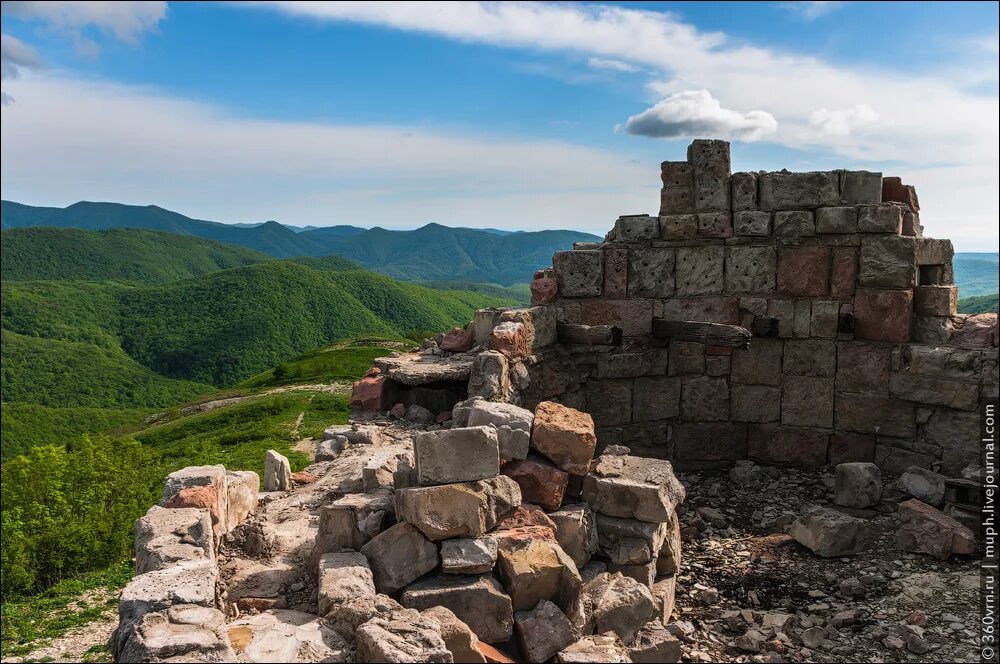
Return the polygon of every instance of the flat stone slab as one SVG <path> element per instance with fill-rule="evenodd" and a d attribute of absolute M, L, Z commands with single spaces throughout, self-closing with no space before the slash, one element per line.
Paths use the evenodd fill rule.
<path fill-rule="evenodd" d="M 270 610 L 253 616 L 243 617 L 229 624 L 227 630 L 230 642 L 240 661 L 253 662 L 353 662 L 351 649 L 326 620 L 312 614 L 288 610 Z"/>
<path fill-rule="evenodd" d="M 471 629 L 483 642 L 492 643 L 508 641 L 513 633 L 513 613 L 511 599 L 495 579 L 489 574 L 479 576 L 442 574 L 416 582 L 405 589 L 400 599 L 403 606 L 421 610 L 442 605 L 450 610 Z"/>
<path fill-rule="evenodd" d="M 399 357 L 377 358 L 373 361 L 375 366 L 381 369 L 383 374 L 396 381 L 411 386 L 440 381 L 468 381 L 472 370 L 473 359 L 466 355 L 445 357 L 413 354 L 406 354 Z"/>

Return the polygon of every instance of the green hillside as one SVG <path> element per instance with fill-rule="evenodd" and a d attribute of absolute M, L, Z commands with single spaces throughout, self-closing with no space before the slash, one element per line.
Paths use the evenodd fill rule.
<path fill-rule="evenodd" d="M 71 228 L 34 227 L 0 231 L 0 245 L 4 258 L 0 272 L 3 280 L 120 280 L 150 283 L 165 283 L 273 259 L 263 253 L 243 247 L 165 232 L 128 229 L 89 231 Z"/>
<path fill-rule="evenodd" d="M 156 411 L 148 408 L 124 408 L 52 407 L 29 403 L 3 403 L 0 421 L 0 461 L 25 453 L 30 449 L 40 445 L 62 444 L 86 434 L 95 434 L 112 431 L 129 425 L 133 426 Z"/>
<path fill-rule="evenodd" d="M 992 312 L 995 313 L 1000 309 L 1000 295 L 993 293 L 994 294 L 976 296 L 958 299 L 958 312 L 967 314 L 988 313 Z"/>
<path fill-rule="evenodd" d="M 964 298 L 991 294 L 1000 291 L 998 272 L 1000 265 L 997 253 L 956 253 L 953 259 L 954 280 L 959 290 L 959 297 Z"/>
<path fill-rule="evenodd" d="M 519 283 L 508 286 L 502 286 L 495 284 L 489 284 L 452 280 L 437 280 L 433 281 L 422 282 L 421 285 L 442 290 L 458 290 L 474 292 L 495 297 L 509 298 L 525 306 L 530 304 L 531 296 L 529 284 L 525 283 Z"/>

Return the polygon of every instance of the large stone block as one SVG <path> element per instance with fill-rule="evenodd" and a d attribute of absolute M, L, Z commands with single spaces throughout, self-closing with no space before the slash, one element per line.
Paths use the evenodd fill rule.
<path fill-rule="evenodd" d="M 841 171 L 841 203 L 848 205 L 877 204 L 882 201 L 883 178 L 881 173 L 865 171 Z"/>
<path fill-rule="evenodd" d="M 659 218 L 647 215 L 628 215 L 617 218 L 614 229 L 614 239 L 619 242 L 644 242 L 659 238 Z"/>
<path fill-rule="evenodd" d="M 632 421 L 636 423 L 678 417 L 680 410 L 681 384 L 679 377 L 656 376 L 654 377 L 642 377 L 635 380 L 634 396 L 632 402 Z"/>
<path fill-rule="evenodd" d="M 916 285 L 915 239 L 910 237 L 887 236 L 883 237 L 866 237 L 861 244 L 859 281 L 860 285 L 867 287 L 908 289 Z"/>
<path fill-rule="evenodd" d="M 745 422 L 772 422 L 780 420 L 781 388 L 759 385 L 743 385 L 735 384 L 732 388 L 731 413 L 731 420 Z"/>
<path fill-rule="evenodd" d="M 856 293 L 854 306 L 855 326 L 855 338 L 902 343 L 909 340 L 912 314 L 912 290 L 886 290 L 859 288 Z"/>
<path fill-rule="evenodd" d="M 530 457 L 524 460 L 515 460 L 505 464 L 502 471 L 504 475 L 514 480 L 519 486 L 523 500 L 541 505 L 545 509 L 554 510 L 560 507 L 569 479 L 569 475 L 544 459 L 534 457 Z"/>
<path fill-rule="evenodd" d="M 445 540 L 441 543 L 440 551 L 442 572 L 452 574 L 478 574 L 490 572 L 494 567 L 498 551 L 496 539 L 488 536 L 478 538 L 460 538 Z"/>
<path fill-rule="evenodd" d="M 227 505 L 226 530 L 230 531 L 241 523 L 251 514 L 256 512 L 260 487 L 260 477 L 255 471 L 228 471 L 226 477 Z"/>
<path fill-rule="evenodd" d="M 597 551 L 598 539 L 595 515 L 587 503 L 570 504 L 557 511 L 551 512 L 549 516 L 556 526 L 556 539 L 565 552 L 573 561 L 579 569 L 588 563 L 592 555 Z"/>
<path fill-rule="evenodd" d="M 422 616 L 415 611 L 402 609 L 395 611 L 384 617 L 375 617 L 357 628 L 355 635 L 357 651 L 357 661 L 368 662 L 412 662 L 439 663 L 453 662 L 453 656 L 446 646 L 441 634 L 440 624 L 432 618 Z"/>
<path fill-rule="evenodd" d="M 908 401 L 971 411 L 975 410 L 979 405 L 980 392 L 978 383 L 973 383 L 943 379 L 934 377 L 892 373 L 890 377 L 889 390 L 891 395 Z"/>
<path fill-rule="evenodd" d="M 226 635 L 225 615 L 217 609 L 193 605 L 181 604 L 161 611 L 144 614 L 129 637 L 114 648 L 116 661 L 125 662 L 201 661 L 236 662 L 237 658 Z"/>
<path fill-rule="evenodd" d="M 553 265 L 555 269 L 560 294 L 565 297 L 596 297 L 601 295 L 604 281 L 603 266 L 603 252 L 595 250 L 585 251 L 566 251 L 556 252 L 553 256 Z"/>
<path fill-rule="evenodd" d="M 361 552 L 367 559 L 372 571 L 376 588 L 382 593 L 391 594 L 401 589 L 423 575 L 437 567 L 439 561 L 437 547 L 410 524 L 404 522 L 395 525 L 376 536 L 361 548 Z"/>
<path fill-rule="evenodd" d="M 943 450 L 941 471 L 949 476 L 959 476 L 963 468 L 971 463 L 977 464 L 981 463 L 980 420 L 980 413 L 954 410 L 946 408 L 938 408 L 921 429 L 921 440 L 926 443 L 938 446 Z"/>
<path fill-rule="evenodd" d="M 482 651 L 488 645 L 481 642 L 472 630 L 449 609 L 442 606 L 435 606 L 420 612 L 426 617 L 431 618 L 439 624 L 442 637 L 455 662 L 459 662 L 471 664 L 486 664 L 487 660 Z"/>
<path fill-rule="evenodd" d="M 683 240 L 697 237 L 698 231 L 698 217 L 694 214 L 668 214 L 659 217 L 660 227 L 660 237 L 664 240 Z"/>
<path fill-rule="evenodd" d="M 645 299 L 611 300 L 595 299 L 583 300 L 582 309 L 582 323 L 592 325 L 613 325 L 621 328 L 624 336 L 628 337 L 650 335 L 653 313 L 652 306 L 653 300 Z"/>
<path fill-rule="evenodd" d="M 858 250 L 850 247 L 834 247 L 832 250 L 830 286 L 830 295 L 841 301 L 853 300 L 857 280 L 858 260 Z"/>
<path fill-rule="evenodd" d="M 620 247 L 605 247 L 604 252 L 604 277 L 603 296 L 610 299 L 623 299 L 627 297 L 628 250 Z"/>
<path fill-rule="evenodd" d="M 492 479 L 468 483 L 398 489 L 395 494 L 397 518 L 410 523 L 419 529 L 425 536 L 434 541 L 457 537 L 479 537 L 496 526 L 496 524 L 514 512 L 521 502 L 521 495 L 519 485 L 511 478 L 502 475 Z"/>
<path fill-rule="evenodd" d="M 856 233 L 858 216 L 857 207 L 833 207 L 831 208 L 820 208 L 816 210 L 816 231 L 821 234 L 830 233 Z"/>
<path fill-rule="evenodd" d="M 664 298 L 674 296 L 674 250 L 669 248 L 637 248 L 629 250 L 628 285 L 628 297 L 637 297 Z"/>
<path fill-rule="evenodd" d="M 734 234 L 738 236 L 760 236 L 765 237 L 771 235 L 771 213 L 766 211 L 747 210 L 733 212 L 733 226 Z"/>
<path fill-rule="evenodd" d="M 499 474 L 499 446 L 496 429 L 492 426 L 474 426 L 470 427 L 421 432 L 414 437 L 414 448 L 418 483 L 423 486 L 472 481 L 494 477 Z"/>
<path fill-rule="evenodd" d="M 613 632 L 623 641 L 627 643 L 632 642 L 642 627 L 656 616 L 658 612 L 649 588 L 641 583 L 620 573 L 602 573 L 584 585 L 581 594 L 581 608 L 574 621 L 582 633 L 600 633 Z"/>
<path fill-rule="evenodd" d="M 633 383 L 632 379 L 610 379 L 587 382 L 586 387 L 588 410 L 593 417 L 595 424 L 599 426 L 610 426 L 629 423 L 631 419 L 631 407 Z"/>
<path fill-rule="evenodd" d="M 772 299 L 767 301 L 767 316 L 777 319 L 778 325 L 778 336 L 781 338 L 795 337 L 795 324 L 796 300 L 778 300 Z"/>
<path fill-rule="evenodd" d="M 681 390 L 681 410 L 682 416 L 685 420 L 703 422 L 724 420 L 728 419 L 730 407 L 729 402 L 729 389 L 728 380 L 724 377 L 699 376 L 695 377 L 683 378 Z"/>
<path fill-rule="evenodd" d="M 695 209 L 700 212 L 709 211 L 728 211 L 730 207 L 730 178 L 731 168 L 728 142 L 719 140 L 696 139 L 688 147 L 688 161 L 691 165 L 694 179 Z"/>
<path fill-rule="evenodd" d="M 676 295 L 681 296 L 712 295 L 721 293 L 723 285 L 723 269 L 725 248 L 721 246 L 707 246 L 705 247 L 680 247 L 676 249 Z"/>
<path fill-rule="evenodd" d="M 643 376 L 654 376 L 666 373 L 668 365 L 668 353 L 666 349 L 632 352 L 618 352 L 600 355 L 597 359 L 597 377 L 602 379 L 609 378 L 625 378 Z"/>
<path fill-rule="evenodd" d="M 207 509 L 185 508 L 167 509 L 154 507 L 134 523 L 135 541 L 134 548 L 136 573 L 140 574 L 169 567 L 181 561 L 215 560 L 214 534 L 210 514 Z"/>
<path fill-rule="evenodd" d="M 728 212 L 702 212 L 697 215 L 698 219 L 698 237 L 719 238 L 724 238 L 733 236 L 733 227 L 731 217 Z"/>
<path fill-rule="evenodd" d="M 826 377 L 834 376 L 837 362 L 836 347 L 833 341 L 817 339 L 805 339 L 801 340 L 789 340 L 784 342 L 783 365 L 783 373 L 803 376 Z"/>
<path fill-rule="evenodd" d="M 762 463 L 807 468 L 819 468 L 826 464 L 829 434 L 825 431 L 803 428 L 763 424 L 749 427 L 747 455 L 750 459 Z"/>
<path fill-rule="evenodd" d="M 892 348 L 889 344 L 854 341 L 840 341 L 838 345 L 837 372 L 837 391 L 887 395 Z"/>
<path fill-rule="evenodd" d="M 704 345 L 696 342 L 671 341 L 668 367 L 670 376 L 697 374 L 701 376 L 705 371 L 705 365 L 706 349 Z"/>
<path fill-rule="evenodd" d="M 759 205 L 762 210 L 808 210 L 820 207 L 831 207 L 840 205 L 841 199 L 838 174 L 834 172 L 807 172 L 803 173 L 771 172 L 758 175 L 759 189 Z"/>
<path fill-rule="evenodd" d="M 902 230 L 903 207 L 889 203 L 875 205 L 866 205 L 858 208 L 858 231 L 865 233 L 883 233 L 899 235 Z"/>
<path fill-rule="evenodd" d="M 344 552 L 340 553 L 327 553 L 320 557 L 318 567 L 318 603 L 320 615 L 327 615 L 336 605 L 349 602 L 361 597 L 374 597 L 376 593 L 373 575 L 366 558 L 363 554 L 355 552 Z"/>
<path fill-rule="evenodd" d="M 469 378 L 468 391 L 470 397 L 480 397 L 487 400 L 504 401 L 510 397 L 512 388 L 510 378 L 510 363 L 505 355 L 497 351 L 489 350 L 475 356 Z"/>
<path fill-rule="evenodd" d="M 882 179 L 882 191 L 881 200 L 888 202 L 897 202 L 903 204 L 910 209 L 915 211 L 919 211 L 920 207 L 915 187 L 903 184 L 900 177 L 890 176 Z"/>
<path fill-rule="evenodd" d="M 543 599 L 531 611 L 520 611 L 515 614 L 515 629 L 521 650 L 526 655 L 529 662 L 545 662 L 576 640 L 578 635 L 576 630 L 564 613 L 553 603 Z"/>
<path fill-rule="evenodd" d="M 226 522 L 228 511 L 228 495 L 226 469 L 221 464 L 208 466 L 189 466 L 173 472 L 167 476 L 160 504 L 165 505 L 184 489 L 203 489 L 208 491 L 198 492 L 212 504 L 202 505 L 212 512 L 213 526 L 217 538 L 227 531 Z M 195 505 L 183 504 L 187 501 L 179 501 L 178 507 L 190 507 Z"/>
<path fill-rule="evenodd" d="M 798 542 L 820 557 L 837 557 L 857 554 L 865 548 L 867 541 L 867 530 L 865 521 L 831 509 L 820 508 L 797 519 L 792 525 L 789 532 Z"/>
<path fill-rule="evenodd" d="M 263 662 L 345 661 L 354 656 L 354 648 L 344 640 L 329 621 L 314 614 L 291 610 L 271 609 L 255 615 L 244 615 L 226 625 L 231 643 L 238 656 L 237 660 L 211 659 L 178 661 L 230 661 Z"/>
<path fill-rule="evenodd" d="M 684 161 L 667 161 L 661 162 L 661 180 L 664 187 L 680 186 L 681 187 L 693 187 L 693 166 L 686 160 Z"/>
<path fill-rule="evenodd" d="M 628 456 L 614 456 L 604 455 L 597 460 L 592 473 L 584 478 L 582 496 L 595 511 L 611 516 L 622 518 L 631 518 L 654 523 L 668 522 L 672 517 L 673 511 L 685 499 L 686 491 L 674 475 L 672 466 L 669 461 Z"/>
<path fill-rule="evenodd" d="M 478 638 L 487 643 L 497 643 L 507 641 L 513 634 L 513 612 L 510 598 L 490 574 L 480 576 L 438 575 L 417 582 L 407 587 L 399 600 L 405 607 L 424 610 L 437 606 L 443 606 L 450 610 L 472 630 Z"/>
<path fill-rule="evenodd" d="M 722 296 L 702 296 L 700 297 L 672 298 L 662 301 L 662 317 L 667 320 L 681 320 L 711 322 L 726 324 L 735 324 L 739 323 L 738 298 Z M 644 334 L 649 334 L 651 329 L 651 316 L 648 320 L 644 320 L 645 330 Z M 754 283 L 739 281 L 737 282 L 752 287 Z M 771 285 L 773 289 L 773 269 Z"/>
<path fill-rule="evenodd" d="M 954 255 L 954 249 L 951 240 L 945 239 L 920 238 L 917 240 L 916 257 L 918 265 L 942 265 L 952 263 Z"/>
<path fill-rule="evenodd" d="M 358 550 L 393 521 L 393 497 L 389 491 L 381 490 L 364 494 L 349 494 L 319 508 L 319 519 L 315 545 L 315 555 L 344 550 Z"/>
<path fill-rule="evenodd" d="M 834 382 L 832 378 L 787 375 L 784 379 L 782 390 L 781 421 L 783 425 L 829 428 L 833 427 L 834 395 Z"/>
<path fill-rule="evenodd" d="M 838 392 L 836 396 L 836 426 L 838 430 L 860 433 L 876 434 L 913 440 L 916 430 L 914 404 L 896 399 L 865 394 Z"/>
<path fill-rule="evenodd" d="M 264 474 L 264 479 L 263 483 L 265 491 L 287 491 L 292 489 L 291 468 L 288 458 L 273 450 L 268 450 L 265 455 Z"/>
<path fill-rule="evenodd" d="M 757 209 L 757 203 L 758 199 L 757 190 L 757 174 L 750 172 L 740 172 L 731 174 L 731 192 L 732 210 L 737 211 L 753 211 Z"/>
<path fill-rule="evenodd" d="M 170 566 L 140 574 L 132 578 L 122 591 L 119 602 L 119 625 L 114 637 L 115 644 L 124 644 L 134 630 L 137 622 L 146 614 L 163 610 L 175 605 L 193 605 L 216 608 L 216 586 L 218 579 L 218 568 L 212 559 L 180 561 Z"/>
<path fill-rule="evenodd" d="M 873 462 L 875 458 L 875 436 L 846 433 L 835 433 L 830 436 L 828 454 L 829 465 L 835 466 L 841 463 L 856 462 Z"/>
<path fill-rule="evenodd" d="M 498 573 L 508 593 L 514 610 L 519 611 L 531 609 L 541 600 L 552 600 L 566 611 L 576 603 L 582 582 L 575 564 L 556 542 L 542 539 L 530 539 L 512 548 L 501 547 L 498 557 Z"/>
<path fill-rule="evenodd" d="M 747 458 L 747 425 L 727 422 L 717 423 L 696 423 L 672 425 L 670 433 L 674 452 L 673 457 L 679 467 L 687 469 L 715 468 L 730 465 L 737 460 Z"/>
<path fill-rule="evenodd" d="M 900 503 L 898 510 L 899 526 L 897 533 L 897 543 L 902 550 L 928 554 L 945 561 L 953 554 L 969 554 L 975 552 L 976 547 L 974 534 L 971 530 L 933 507 L 915 499 Z"/>
<path fill-rule="evenodd" d="M 670 216 L 690 213 L 694 213 L 694 190 L 693 186 L 672 186 L 662 188 L 661 192 L 659 212 L 661 216 Z"/>
<path fill-rule="evenodd" d="M 810 336 L 815 337 L 832 339 L 837 336 L 839 328 L 840 303 L 837 301 L 812 300 L 811 308 Z"/>
<path fill-rule="evenodd" d="M 635 565 L 655 562 L 670 529 L 667 523 L 652 523 L 635 520 L 612 517 L 598 513 L 596 517 L 598 536 L 598 551 L 615 565 Z"/>
<path fill-rule="evenodd" d="M 958 289 L 954 286 L 935 286 L 917 286 L 914 291 L 914 311 L 917 315 L 932 316 L 953 316 L 957 313 Z"/>
<path fill-rule="evenodd" d="M 726 250 L 725 279 L 725 291 L 729 293 L 766 293 L 772 291 L 775 286 L 776 264 L 776 254 L 774 246 L 728 246 Z"/>
<path fill-rule="evenodd" d="M 819 246 L 815 247 L 784 247 L 779 251 L 777 267 L 777 290 L 784 294 L 801 297 L 825 297 L 829 291 L 830 259 L 831 253 L 829 247 Z"/>
<path fill-rule="evenodd" d="M 596 441 L 594 421 L 590 415 L 554 402 L 542 402 L 535 409 L 532 432 L 532 443 L 534 448 L 564 471 L 578 475 L 586 474 L 595 449 Z"/>
<path fill-rule="evenodd" d="M 783 342 L 777 339 L 754 338 L 751 343 L 750 348 L 746 350 L 735 350 L 732 355 L 732 376 L 734 383 L 777 386 L 781 385 Z"/>
<path fill-rule="evenodd" d="M 837 505 L 853 508 L 867 508 L 878 504 L 882 495 L 881 471 L 874 463 L 860 462 L 852 463 L 842 463 L 836 466 L 835 473 L 835 501 Z"/>
<path fill-rule="evenodd" d="M 919 452 L 888 444 L 882 444 L 883 439 L 896 444 L 900 441 L 879 437 L 879 441 L 876 445 L 874 463 L 880 467 L 884 472 L 894 474 L 901 474 L 911 467 L 929 468 L 939 460 L 935 454 Z M 914 444 L 909 441 L 902 441 L 909 445 Z"/>
<path fill-rule="evenodd" d="M 807 210 L 794 210 L 792 211 L 779 211 L 774 213 L 773 224 L 773 232 L 774 236 L 791 237 L 813 236 L 816 232 L 814 216 L 812 212 Z"/>

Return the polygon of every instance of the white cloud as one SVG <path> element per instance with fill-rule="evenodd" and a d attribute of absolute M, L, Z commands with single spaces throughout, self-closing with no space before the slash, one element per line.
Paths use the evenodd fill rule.
<path fill-rule="evenodd" d="M 811 21 L 826 15 L 841 8 L 848 3 L 841 1 L 817 0 L 804 0 L 800 1 L 782 2 L 777 3 L 779 7 L 793 13 L 806 21 Z"/>
<path fill-rule="evenodd" d="M 629 118 L 623 129 L 630 134 L 658 138 L 674 139 L 699 137 L 737 139 L 752 142 L 774 133 L 778 124 L 771 113 L 758 110 L 743 113 L 725 108 L 706 90 L 689 90 L 673 94 L 642 112 Z"/>
<path fill-rule="evenodd" d="M 166 1 L 86 1 L 82 2 L 45 0 L 47 1 L 3 1 L 2 13 L 23 20 L 38 20 L 56 29 L 78 35 L 83 28 L 92 27 L 113 35 L 120 40 L 129 43 L 136 43 L 140 34 L 154 28 L 166 16 L 167 6 Z"/>
<path fill-rule="evenodd" d="M 817 110 L 810 115 L 809 124 L 817 129 L 824 135 L 841 137 L 849 135 L 857 130 L 862 130 L 874 127 L 879 119 L 878 114 L 868 104 L 860 104 L 850 108 L 839 110 L 829 110 L 825 108 Z"/>
<path fill-rule="evenodd" d="M 592 68 L 609 70 L 628 73 L 632 73 L 640 71 L 639 67 L 619 60 L 591 57 L 588 61 L 588 66 Z"/>
<path fill-rule="evenodd" d="M 42 59 L 36 50 L 31 46 L 8 34 L 0 34 L 0 80 L 19 77 L 23 70 L 33 70 L 42 67 L 43 63 Z"/>

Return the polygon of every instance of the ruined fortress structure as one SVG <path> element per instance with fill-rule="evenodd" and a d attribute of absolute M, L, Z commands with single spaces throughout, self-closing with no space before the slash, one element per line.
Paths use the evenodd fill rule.
<path fill-rule="evenodd" d="M 361 411 L 384 411 L 399 403 L 424 405 L 436 415 L 467 396 L 514 402 L 530 409 L 543 400 L 556 401 L 591 414 L 597 424 L 598 448 L 623 443 L 639 455 L 669 459 L 681 468 L 712 468 L 743 459 L 811 467 L 850 461 L 873 461 L 889 472 L 936 464 L 951 477 L 979 459 L 979 399 L 997 395 L 997 315 L 957 315 L 951 241 L 923 238 L 916 191 L 895 178 L 865 171 L 731 173 L 729 143 L 698 139 L 689 146 L 687 160 L 663 162 L 660 215 L 622 215 L 602 243 L 582 243 L 554 255 L 552 268 L 535 274 L 532 308 L 479 312 L 468 328 L 439 336 L 437 345 L 418 355 L 376 360 L 377 371 L 355 386 L 354 406 Z"/>

